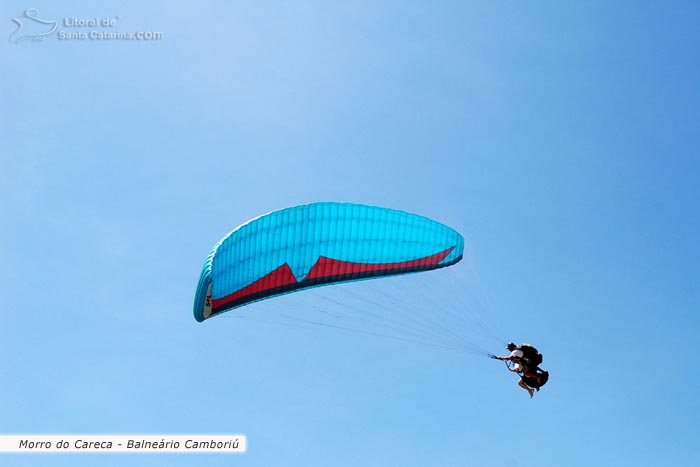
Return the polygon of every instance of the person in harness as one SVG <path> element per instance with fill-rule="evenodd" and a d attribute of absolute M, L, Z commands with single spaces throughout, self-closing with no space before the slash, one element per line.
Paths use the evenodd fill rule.
<path fill-rule="evenodd" d="M 548 381 L 549 373 L 538 366 L 542 363 L 542 355 L 531 344 L 525 344 L 517 345 L 511 342 L 506 347 L 511 353 L 507 356 L 499 356 L 491 355 L 491 358 L 513 363 L 507 367 L 510 371 L 518 373 L 521 377 L 517 384 L 527 391 L 532 399 L 535 390 L 539 391 L 540 388 Z"/>

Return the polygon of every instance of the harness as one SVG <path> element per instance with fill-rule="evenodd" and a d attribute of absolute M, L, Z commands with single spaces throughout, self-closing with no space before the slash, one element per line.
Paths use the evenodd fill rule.
<path fill-rule="evenodd" d="M 525 384 L 539 391 L 539 388 L 543 386 L 547 383 L 549 375 L 548 371 L 539 372 L 538 370 L 537 375 L 537 379 L 535 379 L 525 376 L 525 374 L 521 372 L 517 373 L 521 375 L 521 377 Z M 508 369 L 511 370 L 514 362 L 508 361 L 503 361 Z"/>

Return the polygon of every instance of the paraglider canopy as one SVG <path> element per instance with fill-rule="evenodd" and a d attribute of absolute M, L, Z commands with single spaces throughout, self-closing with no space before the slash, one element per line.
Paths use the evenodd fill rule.
<path fill-rule="evenodd" d="M 251 220 L 235 229 L 216 244 L 207 257 L 201 273 L 195 297 L 194 318 L 201 321 L 228 310 L 259 300 L 312 287 L 350 281 L 431 270 L 452 265 L 463 259 L 464 239 L 458 232 L 434 220 L 402 211 L 352 203 L 321 202 L 293 207 L 273 212 Z"/>

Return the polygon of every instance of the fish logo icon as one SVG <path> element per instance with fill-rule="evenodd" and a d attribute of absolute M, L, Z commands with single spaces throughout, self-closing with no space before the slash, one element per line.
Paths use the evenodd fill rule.
<path fill-rule="evenodd" d="M 37 16 L 39 12 L 34 8 L 28 8 L 21 17 L 11 19 L 17 26 L 10 36 L 9 41 L 16 44 L 28 40 L 33 42 L 40 41 L 54 33 L 58 28 L 58 22 L 39 19 Z"/>

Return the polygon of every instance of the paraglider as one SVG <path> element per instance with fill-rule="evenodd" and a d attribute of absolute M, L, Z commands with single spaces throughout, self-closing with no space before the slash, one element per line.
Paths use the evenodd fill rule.
<path fill-rule="evenodd" d="M 322 286 L 422 272 L 448 267 L 460 262 L 464 253 L 464 238 L 454 229 L 429 218 L 392 209 L 352 203 L 319 202 L 278 210 L 253 219 L 239 226 L 216 243 L 205 260 L 196 290 L 193 310 L 195 319 L 200 322 L 263 300 Z M 541 356 L 533 346 L 509 344 L 510 355 L 502 357 L 491 356 L 460 331 L 470 330 L 464 306 L 449 303 L 449 298 L 460 299 L 452 290 L 442 294 L 436 293 L 431 287 L 427 287 L 419 302 L 404 303 L 401 307 L 389 310 L 379 307 L 373 316 L 370 307 L 348 307 L 346 315 L 352 324 L 346 326 L 342 313 L 324 313 L 337 321 L 323 323 L 318 320 L 300 317 L 303 311 L 320 308 L 312 304 L 284 319 L 315 325 L 320 325 L 468 353 L 472 352 L 512 363 L 509 369 L 521 375 L 519 385 L 531 395 L 548 381 L 548 373 L 540 369 Z M 494 332 L 497 328 L 482 309 L 482 313 L 474 313 L 475 323 L 502 344 Z M 443 301 L 426 313 L 422 302 L 447 298 L 447 304 Z M 361 315 L 379 328 L 361 329 Z M 357 296 L 362 301 L 372 288 L 366 285 Z M 437 319 L 442 313 L 443 317 L 453 319 L 454 327 Z M 245 313 L 237 311 L 236 316 L 244 317 Z"/>
<path fill-rule="evenodd" d="M 511 342 L 506 347 L 511 353 L 507 356 L 499 356 L 491 355 L 491 358 L 512 363 L 512 365 L 507 365 L 509 370 L 518 374 L 521 376 L 517 384 L 528 392 L 532 399 L 535 391 L 539 391 L 541 387 L 547 383 L 549 377 L 549 373 L 538 366 L 542 363 L 543 358 L 537 349 L 530 344 L 525 344 L 517 345 Z"/>

